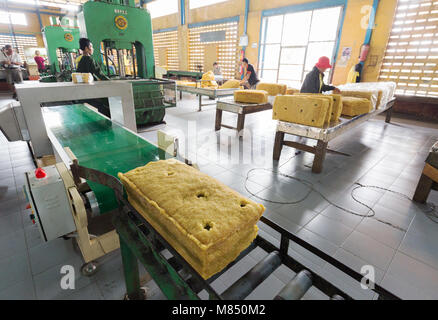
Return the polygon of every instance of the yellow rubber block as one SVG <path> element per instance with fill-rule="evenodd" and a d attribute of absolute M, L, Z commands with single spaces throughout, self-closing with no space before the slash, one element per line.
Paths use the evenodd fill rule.
<path fill-rule="evenodd" d="M 310 126 L 321 127 L 324 125 L 329 106 L 329 99 L 322 99 L 318 97 L 294 95 L 286 95 L 282 96 L 276 96 L 273 107 L 273 119 Z"/>
<path fill-rule="evenodd" d="M 266 91 L 262 90 L 236 90 L 234 93 L 234 99 L 236 102 L 249 103 L 267 103 L 268 101 L 268 94 Z"/>
<path fill-rule="evenodd" d="M 367 91 L 341 91 L 342 96 L 344 97 L 348 96 L 349 97 L 364 98 L 370 100 L 374 108 L 378 108 L 380 103 L 380 102 L 383 92 L 379 92 L 376 97 L 375 92 Z"/>
<path fill-rule="evenodd" d="M 72 73 L 72 82 L 75 83 L 93 83 L 94 81 L 94 79 L 91 73 Z"/>
<path fill-rule="evenodd" d="M 300 90 L 298 89 L 291 88 L 287 88 L 286 93 L 284 94 L 288 95 L 292 95 L 300 92 Z"/>
<path fill-rule="evenodd" d="M 196 87 L 196 83 L 195 82 L 185 81 L 176 81 L 177 86 L 178 85 L 185 86 Z"/>
<path fill-rule="evenodd" d="M 331 121 L 338 121 L 342 113 L 342 95 L 338 94 L 331 94 L 330 96 L 334 97 L 333 98 L 333 103 L 332 116 Z"/>
<path fill-rule="evenodd" d="M 205 280 L 219 272 L 231 262 L 235 260 L 240 253 L 249 246 L 256 236 L 258 229 L 256 225 L 264 211 L 264 207 L 242 196 L 227 186 L 205 174 L 175 159 L 169 159 L 149 163 L 145 166 L 137 168 L 119 176 L 127 192 L 128 200 L 133 206 L 184 258 Z"/>
<path fill-rule="evenodd" d="M 360 98 L 345 96 L 343 96 L 342 99 L 342 115 L 351 116 L 353 117 L 359 115 L 367 113 L 369 113 L 373 108 L 372 104 L 370 100 L 364 98 Z"/>
<path fill-rule="evenodd" d="M 232 79 L 227 81 L 221 86 L 218 88 L 222 89 L 239 88 L 240 86 L 240 82 L 241 81 Z"/>
<path fill-rule="evenodd" d="M 334 100 L 332 96 L 331 95 L 319 94 L 300 93 L 296 93 L 296 95 L 305 96 L 316 97 L 328 100 L 329 101 L 329 105 L 327 114 L 326 115 L 325 122 L 323 123 L 329 123 L 335 118 L 333 114 L 333 108 Z"/>
<path fill-rule="evenodd" d="M 267 91 L 269 96 L 283 95 L 286 94 L 287 86 L 287 85 L 272 83 L 264 83 L 260 82 L 259 84 L 258 82 L 256 89 L 258 90 L 262 90 Z"/>

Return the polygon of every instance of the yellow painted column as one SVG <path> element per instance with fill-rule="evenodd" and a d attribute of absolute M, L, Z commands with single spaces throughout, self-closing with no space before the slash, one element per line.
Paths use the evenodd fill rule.
<path fill-rule="evenodd" d="M 362 75 L 362 82 L 373 82 L 378 81 L 380 71 L 391 31 L 396 9 L 397 5 L 397 0 L 381 0 L 377 11 L 375 23 L 375 28 L 372 35 L 370 46 L 370 50 L 366 61 L 365 62 L 364 69 Z"/>
<path fill-rule="evenodd" d="M 179 69 L 183 71 L 188 71 L 189 69 L 189 33 L 187 24 L 181 26 L 181 24 L 178 28 L 178 38 L 179 58 Z"/>

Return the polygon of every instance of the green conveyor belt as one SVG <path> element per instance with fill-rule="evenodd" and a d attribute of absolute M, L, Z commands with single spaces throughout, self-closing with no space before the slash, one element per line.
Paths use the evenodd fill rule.
<path fill-rule="evenodd" d="M 78 160 L 80 165 L 98 170 L 116 176 L 120 172 L 125 172 L 153 161 L 171 157 L 160 149 L 117 124 L 109 120 L 82 104 L 44 107 L 44 117 L 47 128 L 52 132 L 62 147 L 69 147 Z M 101 214 L 115 209 L 117 205 L 113 191 L 107 187 L 92 182 L 88 182 L 98 201 Z"/>

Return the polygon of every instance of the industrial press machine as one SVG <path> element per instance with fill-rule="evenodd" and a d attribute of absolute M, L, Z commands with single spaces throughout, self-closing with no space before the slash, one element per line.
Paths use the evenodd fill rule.
<path fill-rule="evenodd" d="M 70 20 L 67 18 L 60 19 L 56 17 L 50 17 L 52 25 L 44 27 L 42 31 L 44 41 L 48 56 L 49 64 L 49 71 L 41 76 L 41 82 L 56 82 L 71 81 L 71 74 L 76 68 L 75 58 L 77 58 L 79 46 L 79 29 L 74 21 L 74 26 L 70 26 Z"/>
<path fill-rule="evenodd" d="M 93 58 L 100 64 L 102 70 L 110 77 L 116 79 L 151 79 L 155 77 L 155 72 L 151 17 L 147 9 L 135 7 L 135 0 L 103 0 L 99 1 L 89 1 L 84 4 L 82 10 L 79 14 L 79 22 L 82 37 L 88 37 L 95 47 Z M 145 125 L 161 123 L 165 115 L 165 108 L 172 106 L 164 103 L 158 86 L 135 83 L 133 88 L 136 119 L 137 125 Z"/>

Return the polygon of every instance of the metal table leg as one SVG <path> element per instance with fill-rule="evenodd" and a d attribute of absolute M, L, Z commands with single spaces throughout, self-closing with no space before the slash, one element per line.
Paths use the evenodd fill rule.
<path fill-rule="evenodd" d="M 280 131 L 277 131 L 275 136 L 275 140 L 273 154 L 273 160 L 279 160 L 283 144 L 284 140 L 284 137 L 285 133 Z"/>
<path fill-rule="evenodd" d="M 222 120 L 222 116 L 223 110 L 219 109 L 216 109 L 216 114 L 215 127 L 215 131 L 217 131 L 221 129 Z"/>
<path fill-rule="evenodd" d="M 202 103 L 202 95 L 199 94 L 199 107 L 198 111 L 200 112 L 201 111 Z"/>
<path fill-rule="evenodd" d="M 180 91 L 180 100 L 182 100 L 182 91 Z"/>
<path fill-rule="evenodd" d="M 239 136 L 242 136 L 243 134 L 244 125 L 245 119 L 245 114 L 238 114 L 237 125 L 237 131 Z"/>
<path fill-rule="evenodd" d="M 322 173 L 323 163 L 326 155 L 328 143 L 321 140 L 318 140 L 315 150 L 315 155 L 312 168 L 312 172 L 317 173 Z"/>
<path fill-rule="evenodd" d="M 143 298 L 140 287 L 140 282 L 138 264 L 136 257 L 130 249 L 125 243 L 123 239 L 120 236 L 120 247 L 123 265 L 123 269 L 128 299 L 133 300 L 138 300 Z"/>
<path fill-rule="evenodd" d="M 392 111 L 393 107 L 392 107 L 388 109 L 386 113 L 386 117 L 385 121 L 386 123 L 390 123 L 392 115 Z"/>

